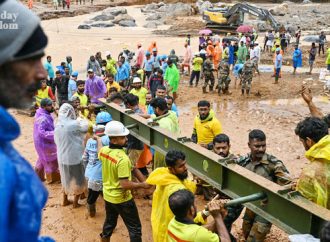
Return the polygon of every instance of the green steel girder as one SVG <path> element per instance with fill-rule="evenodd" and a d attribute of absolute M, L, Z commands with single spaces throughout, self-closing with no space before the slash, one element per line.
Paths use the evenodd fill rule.
<path fill-rule="evenodd" d="M 318 237 L 320 231 L 325 222 L 330 220 L 330 211 L 309 201 L 298 194 L 282 187 L 246 169 L 235 164 L 230 164 L 227 159 L 219 159 L 219 156 L 189 141 L 189 139 L 183 139 L 164 130 L 143 118 L 134 114 L 127 114 L 124 109 L 115 104 L 108 104 L 103 98 L 102 101 L 106 104 L 108 112 L 112 115 L 113 119 L 121 122 L 126 126 L 130 125 L 130 130 L 131 134 L 149 146 L 164 154 L 171 149 L 175 149 L 183 151 L 186 155 L 186 159 L 191 172 L 220 190 L 233 199 L 247 196 L 252 194 L 263 193 L 267 196 L 267 200 L 250 202 L 244 205 L 253 211 L 285 231 L 290 234 L 303 233 L 308 233 Z"/>

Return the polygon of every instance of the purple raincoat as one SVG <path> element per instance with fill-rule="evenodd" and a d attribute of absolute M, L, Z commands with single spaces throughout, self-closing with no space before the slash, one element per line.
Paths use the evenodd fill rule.
<path fill-rule="evenodd" d="M 36 112 L 34 124 L 34 132 L 33 132 L 35 148 L 38 155 L 38 159 L 36 163 L 36 169 L 43 170 L 47 173 L 58 172 L 57 152 L 56 145 L 54 139 L 54 121 L 50 113 L 43 108 L 39 108 Z"/>
<path fill-rule="evenodd" d="M 95 75 L 94 76 L 91 80 L 89 77 L 86 81 L 85 86 L 85 94 L 90 97 L 91 101 L 91 103 L 99 104 L 102 103 L 98 101 L 99 98 L 103 98 L 107 90 L 104 81 L 99 77 Z"/>

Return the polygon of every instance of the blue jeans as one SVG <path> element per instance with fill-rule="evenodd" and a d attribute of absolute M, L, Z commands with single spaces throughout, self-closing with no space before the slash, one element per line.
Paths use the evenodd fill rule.
<path fill-rule="evenodd" d="M 275 75 L 277 77 L 279 77 L 281 69 L 282 68 L 276 68 Z"/>

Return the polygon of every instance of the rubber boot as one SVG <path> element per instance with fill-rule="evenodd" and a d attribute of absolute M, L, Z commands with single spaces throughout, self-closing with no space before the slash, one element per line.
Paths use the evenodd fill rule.
<path fill-rule="evenodd" d="M 37 175 L 40 179 L 43 183 L 45 180 L 45 174 L 43 169 L 39 169 L 35 168 L 35 171 Z"/>
<path fill-rule="evenodd" d="M 202 87 L 203 93 L 207 93 L 206 88 L 205 86 Z"/>
<path fill-rule="evenodd" d="M 219 87 L 217 91 L 219 97 L 220 95 L 221 97 L 221 89 Z"/>
<path fill-rule="evenodd" d="M 54 182 L 60 181 L 60 173 L 58 172 L 53 172 L 51 173 L 46 173 L 46 182 L 49 184 L 56 183 Z"/>
<path fill-rule="evenodd" d="M 249 95 L 250 94 L 250 90 L 248 88 L 246 91 L 247 95 Z"/>
<path fill-rule="evenodd" d="M 88 215 L 91 217 L 95 217 L 96 211 L 96 207 L 95 203 L 93 204 L 88 204 L 87 202 L 87 207 Z"/>
<path fill-rule="evenodd" d="M 106 238 L 102 238 L 101 236 L 100 241 L 101 242 L 110 242 L 110 237 Z"/>
<path fill-rule="evenodd" d="M 213 92 L 213 86 L 209 86 L 209 92 Z"/>

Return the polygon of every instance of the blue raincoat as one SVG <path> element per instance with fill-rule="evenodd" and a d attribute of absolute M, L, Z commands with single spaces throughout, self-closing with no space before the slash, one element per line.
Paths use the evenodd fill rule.
<path fill-rule="evenodd" d="M 229 60 L 228 61 L 229 65 L 234 64 L 234 46 L 230 45 L 229 48 Z"/>
<path fill-rule="evenodd" d="M 12 116 L 0 105 L 0 118 L 1 120 L 0 131 L 0 201 L 1 205 L 0 210 L 0 242 L 7 242 L 21 241 L 30 242 L 54 242 L 49 237 L 38 238 L 41 224 L 42 214 L 42 210 L 46 203 L 48 195 L 47 191 L 29 163 L 15 150 L 11 143 L 15 139 L 19 136 L 20 132 L 19 126 Z"/>
<path fill-rule="evenodd" d="M 298 48 L 299 49 L 295 49 L 293 53 L 293 66 L 294 68 L 301 67 L 302 67 L 302 51 Z"/>

